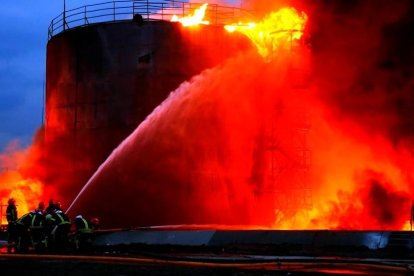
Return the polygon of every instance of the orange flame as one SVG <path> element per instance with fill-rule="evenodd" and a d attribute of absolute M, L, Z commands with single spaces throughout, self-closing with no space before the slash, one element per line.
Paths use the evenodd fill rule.
<path fill-rule="evenodd" d="M 208 25 L 209 25 L 209 21 L 204 20 L 205 15 L 208 4 L 206 3 L 199 8 L 195 10 L 193 15 L 191 15 L 180 18 L 176 15 L 173 15 L 172 19 L 170 20 L 173 22 L 180 22 L 183 26 L 187 27 L 188 26 L 193 26 L 201 24 Z"/>
<path fill-rule="evenodd" d="M 25 179 L 16 171 L 10 171 L 12 172 L 7 172 L 0 175 L 0 185 L 1 189 L 0 204 L 4 206 L 6 205 L 9 198 L 14 198 L 18 207 L 18 212 L 19 216 L 20 216 L 26 213 L 30 210 L 35 208 L 40 200 L 43 194 L 43 185 L 40 181 L 29 179 Z M 7 223 L 6 222 L 2 213 L 1 224 Z M 3 208 L 3 213 L 5 210 Z"/>
<path fill-rule="evenodd" d="M 5 208 L 9 198 L 15 198 L 19 216 L 24 214 L 37 207 L 38 203 L 45 200 L 45 187 L 41 181 L 32 177 L 26 176 L 24 171 L 29 162 L 30 164 L 32 156 L 39 153 L 32 147 L 26 150 L 22 149 L 18 149 L 18 145 L 11 143 L 4 153 L 0 153 L 0 204 L 3 212 L 0 216 L 0 223 L 3 224 L 7 223 L 5 216 Z"/>
<path fill-rule="evenodd" d="M 245 24 L 241 23 L 229 25 L 225 25 L 225 29 L 229 32 L 233 32 L 237 31 L 242 33 L 248 37 L 254 44 L 257 47 L 259 54 L 267 60 L 271 60 L 277 50 L 281 47 L 290 46 L 293 40 L 299 40 L 303 34 L 305 24 L 307 21 L 307 15 L 303 12 L 299 14 L 294 8 L 283 8 L 278 11 L 272 13 L 262 21 L 256 24 L 252 22 Z"/>

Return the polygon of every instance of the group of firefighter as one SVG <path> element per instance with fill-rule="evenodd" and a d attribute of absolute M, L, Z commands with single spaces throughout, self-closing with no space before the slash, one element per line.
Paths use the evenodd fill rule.
<path fill-rule="evenodd" d="M 49 201 L 49 205 L 45 209 L 45 204 L 41 201 L 37 208 L 30 212 L 18 217 L 15 199 L 11 198 L 8 202 L 6 213 L 8 224 L 8 252 L 25 253 L 31 251 L 38 253 L 65 253 L 73 243 L 75 251 L 86 251 L 90 249 L 91 237 L 93 231 L 99 229 L 99 220 L 95 218 L 89 221 L 79 215 L 72 220 L 63 212 L 61 204 L 52 200 Z"/>

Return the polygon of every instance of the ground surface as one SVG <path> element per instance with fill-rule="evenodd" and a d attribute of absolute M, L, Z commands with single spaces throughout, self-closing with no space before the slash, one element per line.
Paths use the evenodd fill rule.
<path fill-rule="evenodd" d="M 350 240 L 339 245 L 328 243 L 333 239 L 323 240 L 320 244 L 316 242 L 311 244 L 287 243 L 285 239 L 274 241 L 268 244 L 258 243 L 242 243 L 226 244 L 227 239 L 215 245 L 182 245 L 174 240 L 168 240 L 177 244 L 166 244 L 164 240 L 158 239 L 163 242 L 154 243 L 154 239 L 147 238 L 153 244 L 141 243 L 121 244 L 131 240 L 125 239 L 111 245 L 106 243 L 96 244 L 88 248 L 87 254 L 74 250 L 73 246 L 64 251 L 66 255 L 52 254 L 49 250 L 47 254 L 39 255 L 30 250 L 30 254 L 6 254 L 5 241 L 0 239 L 0 276 L 9 275 L 28 275 L 32 276 L 63 275 L 73 276 L 84 275 L 191 275 L 302 275 L 414 275 L 414 253 L 412 247 L 408 247 L 412 239 L 411 233 L 395 236 L 394 241 L 389 237 L 387 246 L 372 249 Z M 157 237 L 177 237 L 168 232 L 156 232 Z M 131 234 L 148 236 L 152 232 L 146 231 L 136 231 Z M 257 232 L 253 231 L 246 237 L 257 236 Z M 235 237 L 231 232 L 225 232 L 231 238 Z M 189 233 L 189 237 L 184 237 L 186 241 L 191 238 L 193 233 Z M 344 233 L 352 238 L 352 233 Z M 361 237 L 361 232 L 355 234 Z M 303 235 L 310 234 L 306 231 Z"/>
<path fill-rule="evenodd" d="M 370 263 L 354 261 L 339 261 L 335 259 L 305 260 L 290 260 L 273 261 L 267 260 L 250 262 L 240 261 L 241 259 L 230 259 L 222 258 L 209 260 L 205 257 L 203 261 L 185 259 L 181 260 L 169 260 L 135 256 L 93 256 L 33 255 L 0 254 L 0 275 L 28 275 L 32 276 L 59 275 L 69 276 L 88 275 L 192 275 L 274 275 L 390 275 L 412 275 L 411 267 L 403 262 L 399 265 L 390 265 L 385 262 Z"/>

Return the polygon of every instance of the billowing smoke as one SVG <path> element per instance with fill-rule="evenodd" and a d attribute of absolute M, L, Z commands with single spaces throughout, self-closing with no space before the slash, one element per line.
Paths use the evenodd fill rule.
<path fill-rule="evenodd" d="M 310 44 L 312 48 L 313 67 L 314 78 L 326 123 L 335 134 L 329 145 L 321 145 L 315 148 L 314 156 L 316 164 L 315 173 L 322 168 L 329 168 L 324 161 L 333 160 L 335 165 L 343 168 L 331 168 L 333 172 L 326 173 L 331 183 L 326 185 L 336 187 L 337 199 L 334 209 L 328 209 L 329 213 L 336 214 L 336 218 L 330 221 L 331 227 L 367 229 L 382 228 L 397 228 L 406 227 L 410 212 L 409 207 L 413 194 L 412 183 L 412 151 L 413 127 L 412 123 L 413 81 L 412 74 L 414 66 L 413 39 L 407 35 L 414 26 L 413 16 L 414 12 L 412 1 L 378 1 L 374 3 L 369 1 L 309 1 L 310 33 Z M 323 149 L 329 148 L 337 153 L 336 158 Z M 345 184 L 344 177 L 345 171 L 348 179 L 353 179 L 352 184 Z M 316 132 L 319 125 L 314 125 Z M 335 185 L 335 181 L 342 183 Z M 339 144 L 343 149 L 339 150 Z"/>
<path fill-rule="evenodd" d="M 280 68 L 287 68 L 289 64 L 280 60 L 267 67 L 259 66 L 248 54 L 235 61 L 227 62 L 224 70 L 216 68 L 195 78 L 190 85 L 175 92 L 177 98 L 196 93 L 203 94 L 196 100 L 192 97 L 187 101 L 196 107 L 203 99 L 212 101 L 210 108 L 190 113 L 190 123 L 168 123 L 189 114 L 178 104 L 180 112 L 169 112 L 163 116 L 160 110 L 167 109 L 171 99 L 152 115 L 102 168 L 77 200 L 87 201 L 87 194 L 96 193 L 99 185 L 105 190 L 117 179 L 131 175 L 123 168 L 131 156 L 126 153 L 130 147 L 144 150 L 143 141 L 150 148 L 156 148 L 158 153 L 145 154 L 146 163 L 151 164 L 149 156 L 157 156 L 158 166 L 149 165 L 139 174 L 137 185 L 142 193 L 149 186 L 164 199 L 153 201 L 157 214 L 166 214 L 164 222 L 209 222 L 235 224 L 258 224 L 281 228 L 399 229 L 407 227 L 412 191 L 412 169 L 410 107 L 412 87 L 411 69 L 412 65 L 412 42 L 407 36 L 412 24 L 412 7 L 409 2 L 380 1 L 376 3 L 365 1 L 304 1 L 295 5 L 304 9 L 310 19 L 305 44 L 309 47 L 312 58 L 312 82 L 307 88 L 307 94 L 294 97 L 284 89 L 295 80 L 290 77 L 280 78 Z M 295 179 L 300 174 L 293 169 L 297 165 L 289 138 L 293 138 L 294 118 L 299 109 L 310 115 L 311 131 L 308 137 L 312 155 L 312 168 L 306 182 L 312 193 L 311 205 L 303 204 L 308 198 L 304 193 L 295 193 Z M 213 183 L 213 195 L 199 187 L 208 178 L 171 177 L 183 172 L 190 174 L 200 167 L 212 173 L 211 160 L 214 160 L 219 184 Z M 277 165 L 283 164 L 275 183 L 268 180 L 271 162 L 269 155 L 269 127 L 277 132 L 278 147 Z M 293 1 L 254 1 L 244 3 L 260 13 L 269 12 L 269 8 L 278 8 Z M 182 191 L 183 180 L 187 178 L 188 196 L 165 199 L 165 194 L 176 195 L 175 191 Z M 200 143 L 209 144 L 213 141 L 216 157 L 206 156 Z M 164 142 L 153 137 L 147 129 L 149 125 L 161 132 Z M 239 103 L 236 113 L 231 113 L 232 105 L 226 100 L 228 95 Z M 213 125 L 198 118 L 203 114 L 208 117 L 217 114 Z M 277 117 L 270 109 L 288 110 L 288 115 Z M 138 224 L 152 223 L 143 212 Z M 178 204 L 179 214 L 172 215 L 167 210 Z M 214 135 L 197 135 L 199 130 L 212 131 Z M 210 89 L 220 93 L 223 97 L 211 97 Z M 143 161 L 133 160 L 134 167 L 142 167 Z M 164 185 L 174 185 L 174 191 L 164 190 Z M 174 143 L 186 144 L 177 150 Z M 164 165 L 171 155 L 177 158 Z M 194 139 L 200 144 L 188 143 L 188 139 Z M 174 141 L 167 147 L 164 141 Z M 157 175 L 160 181 L 154 181 L 153 175 Z M 276 124 L 272 117 L 281 119 Z M 183 159 L 189 162 L 182 167 Z M 168 181 L 169 176 L 178 181 Z M 303 185 L 296 190 L 306 190 Z M 306 59 L 302 54 L 302 66 Z M 272 87 L 273 93 L 265 93 Z M 161 168 L 173 168 L 172 172 Z M 151 120 L 157 116 L 157 123 Z M 169 129 L 160 126 L 170 125 Z"/>
<path fill-rule="evenodd" d="M 388 182 L 384 175 L 376 172 L 366 170 L 355 176 L 355 189 L 349 192 L 338 189 L 337 200 L 329 202 L 326 215 L 320 215 L 312 219 L 311 225 L 328 225 L 332 228 L 337 229 L 355 229 L 366 230 L 385 229 L 392 230 L 400 228 L 406 223 L 408 214 L 406 210 L 410 210 L 410 195 L 408 192 L 396 189 L 393 183 Z"/>
<path fill-rule="evenodd" d="M 49 196 L 53 195 L 54 191 L 53 187 L 46 187 L 43 182 L 45 171 L 40 168 L 37 164 L 42 155 L 41 147 L 43 139 L 42 138 L 42 129 L 39 129 L 34 138 L 33 144 L 27 148 L 22 148 L 17 140 L 10 142 L 3 153 L 0 153 L 0 204 L 6 204 L 9 198 L 14 198 L 18 206 L 18 211 L 20 215 L 22 215 L 32 209 L 36 208 L 39 202 L 47 200 Z M 6 223 L 4 220 L 2 223 Z"/>
<path fill-rule="evenodd" d="M 274 221 L 277 191 L 285 194 L 293 173 L 288 167 L 298 163 L 295 145 L 289 141 L 298 123 L 297 117 L 305 106 L 307 95 L 297 98 L 289 80 L 288 68 L 290 61 L 289 50 L 282 50 L 275 61 L 266 64 L 252 47 L 252 50 L 227 61 L 223 65 L 207 70 L 187 83 L 183 84 L 138 127 L 113 153 L 79 195 L 70 213 L 83 212 L 89 215 L 104 215 L 107 225 L 113 226 L 168 224 L 193 224 L 258 225 L 270 226 Z M 287 173 L 281 173 L 276 181 L 269 181 L 269 147 L 277 147 L 275 156 L 287 169 Z M 111 207 L 126 204 L 135 214 L 120 212 Z M 110 204 L 101 204 L 93 199 L 94 195 L 99 195 L 99 200 Z M 272 127 L 280 130 L 271 137 Z"/>
<path fill-rule="evenodd" d="M 311 15 L 313 22 L 311 26 L 311 42 L 314 55 L 315 74 L 318 78 L 324 100 L 332 107 L 332 111 L 339 120 L 349 120 L 357 122 L 370 132 L 388 137 L 396 145 L 402 142 L 411 140 L 413 128 L 411 120 L 413 83 L 412 75 L 413 65 L 413 38 L 407 34 L 414 25 L 412 3 L 408 1 L 378 1 L 374 3 L 367 1 L 336 1 L 331 4 L 315 10 L 315 14 Z"/>
<path fill-rule="evenodd" d="M 6 204 L 7 200 L 12 197 L 16 199 L 20 216 L 30 210 L 36 208 L 40 201 L 46 202 L 50 199 L 61 202 L 63 207 L 66 208 L 80 188 L 75 186 L 74 183 L 85 182 L 91 175 L 82 173 L 91 168 L 92 159 L 89 155 L 81 159 L 77 158 L 78 162 L 73 161 L 75 157 L 73 148 L 68 146 L 68 139 L 72 142 L 73 136 L 70 129 L 58 128 L 52 128 L 46 132 L 44 127 L 40 127 L 36 132 L 33 138 L 32 144 L 26 148 L 22 148 L 17 141 L 12 141 L 2 154 L 0 154 L 0 204 Z M 91 142 L 85 140 L 83 146 L 78 146 L 78 150 L 82 151 L 85 147 L 92 148 Z M 52 111 L 49 115 L 50 120 L 57 120 L 56 124 L 58 124 L 58 115 Z"/>

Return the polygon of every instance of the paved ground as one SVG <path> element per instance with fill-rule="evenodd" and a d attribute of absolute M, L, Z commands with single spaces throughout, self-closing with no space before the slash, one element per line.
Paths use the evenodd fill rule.
<path fill-rule="evenodd" d="M 69 276 L 88 275 L 178 275 L 199 275 L 203 276 L 224 275 L 339 275 L 412 275 L 409 265 L 403 263 L 399 266 L 393 265 L 386 265 L 386 262 L 370 263 L 346 261 L 326 258 L 318 260 L 300 259 L 295 260 L 289 259 L 274 261 L 253 262 L 249 263 L 235 261 L 232 257 L 231 261 L 225 262 L 225 258 L 220 258 L 219 262 L 215 261 L 209 262 L 182 260 L 166 260 L 135 256 L 74 256 L 52 255 L 28 255 L 0 254 L 0 272 L 1 276 L 10 275 L 28 275 L 32 276 L 59 275 Z"/>
<path fill-rule="evenodd" d="M 159 232 L 158 239 L 148 239 L 152 241 L 159 241 L 152 244 L 140 243 L 108 245 L 111 239 L 100 245 L 92 246 L 89 256 L 83 256 L 73 250 L 64 251 L 69 255 L 45 255 L 27 254 L 6 254 L 6 249 L 0 245 L 0 276 L 9 275 L 28 275 L 32 276 L 63 275 L 73 276 L 86 275 L 197 275 L 203 276 L 222 275 L 414 275 L 414 254 L 407 244 L 413 238 L 395 236 L 392 240 L 392 234 L 387 236 L 387 246 L 382 246 L 376 237 L 368 239 L 369 245 L 373 243 L 378 247 L 372 248 L 366 245 L 366 239 L 343 239 L 343 235 L 355 237 L 352 233 L 316 233 L 318 237 L 325 235 L 329 236 L 327 240 L 334 244 L 326 243 L 299 244 L 275 242 L 267 244 L 259 243 L 246 243 L 240 242 L 231 244 L 221 243 L 216 236 L 214 245 L 182 245 L 176 241 L 182 233 Z M 130 241 L 139 236 L 153 234 L 148 232 L 133 233 L 133 237 L 128 236 L 120 242 Z M 247 237 L 269 237 L 268 233 L 253 231 Z M 229 234 L 231 239 L 235 239 L 234 233 L 223 232 L 224 236 Z M 293 233 L 275 233 L 279 235 L 297 235 Z M 356 233 L 356 237 L 368 235 L 365 233 Z M 168 238 L 166 242 L 175 244 L 168 244 L 159 236 Z M 230 238 L 224 237 L 225 242 Z M 241 231 L 242 237 L 246 233 Z M 298 237 L 304 236 L 300 232 Z"/>

